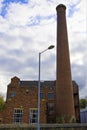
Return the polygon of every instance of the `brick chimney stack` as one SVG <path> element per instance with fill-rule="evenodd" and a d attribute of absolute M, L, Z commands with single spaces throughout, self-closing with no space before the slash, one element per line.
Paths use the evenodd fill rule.
<path fill-rule="evenodd" d="M 68 38 L 67 33 L 66 16 L 66 7 L 62 4 L 61 4 L 56 7 L 57 13 L 57 65 L 56 82 L 56 109 L 57 119 L 56 117 L 57 122 L 58 122 L 60 118 L 64 121 L 61 122 L 72 122 L 72 120 L 75 116 L 74 107 L 73 95 L 72 84 L 71 74 L 70 59 L 69 55 Z"/>

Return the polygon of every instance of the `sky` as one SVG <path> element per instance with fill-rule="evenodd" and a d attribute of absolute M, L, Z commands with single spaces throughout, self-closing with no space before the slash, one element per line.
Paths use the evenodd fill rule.
<path fill-rule="evenodd" d="M 70 55 L 71 66 L 72 80 L 75 80 L 76 82 L 79 86 L 79 90 L 80 98 L 83 98 L 87 96 L 87 0 L 0 0 L 0 93 L 6 97 L 7 85 L 11 82 L 11 78 L 15 76 L 19 77 L 21 81 L 22 80 L 38 80 L 38 66 L 39 52 L 41 52 L 46 49 L 51 45 L 55 45 L 55 48 L 46 52 L 44 52 L 41 56 L 41 80 L 56 80 L 56 29 L 57 25 L 56 14 L 56 6 L 60 4 L 64 4 L 66 7 L 66 16 L 67 24 L 68 36 Z"/>

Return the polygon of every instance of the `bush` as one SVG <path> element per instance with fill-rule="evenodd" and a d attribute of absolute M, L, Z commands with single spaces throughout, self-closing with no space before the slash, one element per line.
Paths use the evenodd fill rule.
<path fill-rule="evenodd" d="M 0 111 L 2 111 L 3 110 L 5 106 L 5 102 L 2 96 L 0 96 Z"/>

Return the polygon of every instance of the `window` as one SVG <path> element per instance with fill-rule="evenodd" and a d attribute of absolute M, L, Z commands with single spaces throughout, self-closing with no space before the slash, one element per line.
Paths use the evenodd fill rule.
<path fill-rule="evenodd" d="M 44 85 L 42 85 L 41 84 L 40 89 L 44 89 Z"/>
<path fill-rule="evenodd" d="M 16 93 L 15 92 L 11 92 L 10 95 L 11 99 L 12 98 L 16 96 Z"/>
<path fill-rule="evenodd" d="M 24 109 L 16 108 L 18 109 L 14 109 L 14 123 L 22 123 L 23 110 Z"/>
<path fill-rule="evenodd" d="M 44 93 L 40 93 L 40 98 L 42 99 L 46 98 L 45 97 Z"/>
<path fill-rule="evenodd" d="M 55 93 L 52 92 L 48 93 L 48 99 L 54 99 L 54 94 Z"/>
<path fill-rule="evenodd" d="M 55 86 L 49 86 L 50 91 L 51 90 L 54 90 Z"/>
<path fill-rule="evenodd" d="M 36 108 L 31 108 L 30 111 L 30 123 L 33 124 L 37 123 L 38 121 L 38 109 Z"/>
<path fill-rule="evenodd" d="M 49 114 L 53 114 L 54 110 L 54 103 L 48 103 L 48 112 Z"/>

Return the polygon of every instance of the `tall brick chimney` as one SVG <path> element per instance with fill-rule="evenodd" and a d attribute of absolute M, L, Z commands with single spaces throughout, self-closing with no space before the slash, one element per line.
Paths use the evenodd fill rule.
<path fill-rule="evenodd" d="M 56 82 L 56 111 L 57 119 L 56 117 L 57 122 L 61 122 L 59 121 L 66 122 L 72 122 L 72 119 L 73 121 L 75 117 L 74 106 L 73 96 L 72 83 L 71 74 L 70 59 L 69 55 L 68 38 L 67 33 L 66 16 L 66 7 L 62 4 L 61 4 L 56 7 L 57 13 L 57 65 Z"/>

